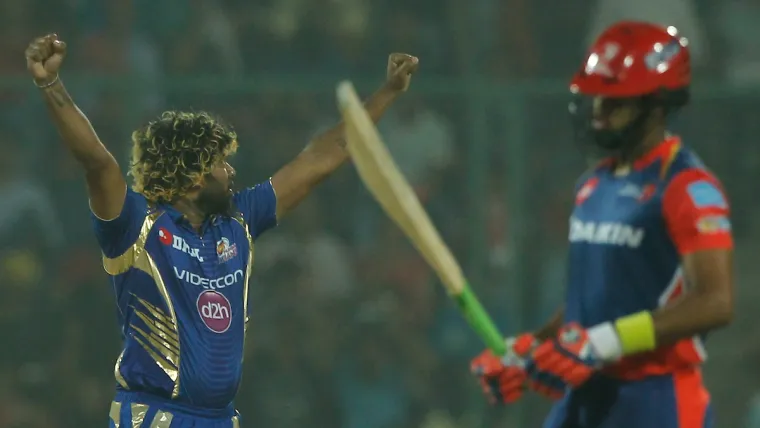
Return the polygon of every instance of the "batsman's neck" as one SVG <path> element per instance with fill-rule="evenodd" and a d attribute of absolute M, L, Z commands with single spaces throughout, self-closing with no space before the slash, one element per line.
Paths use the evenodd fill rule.
<path fill-rule="evenodd" d="M 666 140 L 668 134 L 664 126 L 656 126 L 646 133 L 641 143 L 639 144 L 627 154 L 622 154 L 616 158 L 615 175 L 626 175 L 631 169 L 635 161 L 643 157 L 653 149 Z"/>

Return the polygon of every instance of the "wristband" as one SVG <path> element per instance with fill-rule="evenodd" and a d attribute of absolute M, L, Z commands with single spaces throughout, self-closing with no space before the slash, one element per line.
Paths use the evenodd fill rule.
<path fill-rule="evenodd" d="M 56 84 L 59 80 L 59 76 L 57 73 L 55 77 L 51 82 L 45 83 L 41 85 L 37 83 L 37 82 L 33 80 L 33 81 L 35 85 L 39 89 L 46 89 L 51 87 Z"/>
<path fill-rule="evenodd" d="M 647 311 L 637 313 L 620 318 L 615 321 L 615 327 L 619 337 L 623 352 L 625 355 L 638 353 L 652 350 L 656 348 L 656 343 L 653 319 L 651 313 Z"/>

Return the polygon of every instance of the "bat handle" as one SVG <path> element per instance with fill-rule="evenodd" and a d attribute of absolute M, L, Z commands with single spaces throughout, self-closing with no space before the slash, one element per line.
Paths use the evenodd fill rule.
<path fill-rule="evenodd" d="M 454 299 L 468 322 L 481 338 L 489 349 L 496 355 L 503 356 L 506 352 L 506 344 L 504 338 L 480 302 L 471 290 L 468 284 L 465 284 L 462 292 L 455 296 Z"/>

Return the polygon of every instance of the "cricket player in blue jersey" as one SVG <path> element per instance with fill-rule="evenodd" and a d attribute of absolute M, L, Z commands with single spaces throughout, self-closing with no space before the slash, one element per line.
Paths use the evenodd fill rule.
<path fill-rule="evenodd" d="M 714 426 L 709 395 L 703 384 L 700 366 L 706 358 L 703 341 L 708 332 L 726 325 L 732 320 L 732 240 L 729 205 L 718 180 L 677 136 L 666 133 L 667 118 L 688 102 L 691 70 L 687 42 L 673 26 L 665 28 L 644 22 L 619 22 L 600 34 L 569 86 L 577 100 L 570 107 L 577 126 L 578 136 L 606 155 L 605 159 L 580 178 L 575 190 L 575 207 L 569 222 L 568 281 L 564 306 L 544 328 L 506 340 L 510 351 L 501 359 L 486 351 L 471 363 L 492 401 L 515 402 L 526 387 L 557 400 L 543 427 L 548 428 L 702 428 Z"/>
<path fill-rule="evenodd" d="M 32 41 L 26 52 L 27 65 L 65 144 L 84 169 L 95 233 L 103 254 L 103 264 L 113 283 L 123 338 L 123 349 L 115 364 L 116 395 L 110 410 L 110 427 L 181 428 L 233 428 L 241 424 L 232 403 L 240 384 L 245 335 L 250 307 L 247 290 L 254 257 L 254 241 L 303 200 L 316 185 L 348 160 L 341 124 L 318 136 L 291 162 L 275 173 L 270 180 L 239 192 L 233 192 L 234 170 L 227 161 L 239 144 L 233 131 L 206 113 L 167 112 L 134 133 L 130 172 L 135 182 L 129 189 L 119 166 L 70 97 L 58 74 L 66 52 L 66 44 L 53 34 Z M 375 121 L 407 87 L 419 63 L 416 57 L 404 54 L 390 55 L 386 82 L 365 104 Z"/>

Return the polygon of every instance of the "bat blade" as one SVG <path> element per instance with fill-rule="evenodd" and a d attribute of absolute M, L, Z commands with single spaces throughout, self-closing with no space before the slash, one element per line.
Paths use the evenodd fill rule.
<path fill-rule="evenodd" d="M 383 143 L 377 130 L 350 83 L 344 82 L 338 87 L 338 97 L 344 120 L 348 148 L 357 171 L 369 190 L 384 210 L 404 232 L 429 264 L 433 267 L 449 293 L 455 295 L 460 294 L 465 286 L 465 279 L 459 265 L 433 225 L 412 188 L 398 168 L 387 148 Z"/>
<path fill-rule="evenodd" d="M 380 136 L 378 131 L 358 96 L 351 82 L 345 81 L 338 85 L 336 93 L 339 107 L 343 117 L 347 147 L 357 171 L 364 184 L 389 217 L 398 225 L 438 276 L 447 292 L 458 305 L 465 318 L 493 352 L 499 355 L 505 354 L 505 344 L 502 336 L 478 300 L 469 288 L 460 266 L 434 226 L 411 186 L 400 171 Z"/>

